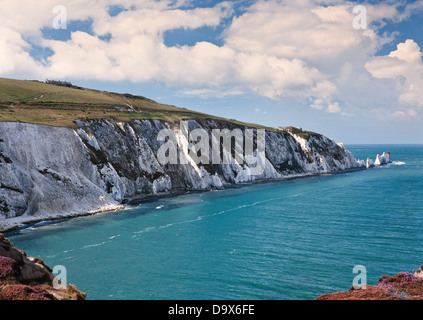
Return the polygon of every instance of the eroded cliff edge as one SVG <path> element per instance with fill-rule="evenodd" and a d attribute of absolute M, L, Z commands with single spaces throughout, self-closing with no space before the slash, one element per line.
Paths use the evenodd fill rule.
<path fill-rule="evenodd" d="M 0 231 L 10 230 L 26 223 L 123 208 L 122 204 L 136 195 L 164 193 L 185 190 L 208 190 L 248 182 L 341 172 L 365 167 L 364 163 L 357 160 L 345 147 L 322 135 L 311 133 L 303 136 L 281 131 L 265 131 L 265 162 L 264 171 L 259 175 L 249 175 L 250 164 L 241 165 L 233 161 L 229 164 L 170 164 L 162 165 L 157 158 L 158 150 L 163 143 L 156 140 L 161 129 L 170 129 L 181 137 L 180 127 L 160 120 L 136 120 L 129 122 L 120 122 L 98 119 L 96 120 L 76 120 L 77 129 L 15 122 L 0 122 Z M 187 121 L 189 130 L 202 129 L 209 133 L 214 129 L 241 129 L 244 133 L 247 127 L 226 121 L 208 120 L 202 124 L 194 120 Z"/>

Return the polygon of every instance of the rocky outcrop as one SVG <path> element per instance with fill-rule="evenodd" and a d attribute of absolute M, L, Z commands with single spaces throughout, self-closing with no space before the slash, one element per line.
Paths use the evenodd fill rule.
<path fill-rule="evenodd" d="M 51 269 L 39 258 L 27 257 L 25 252 L 14 247 L 11 242 L 0 233 L 0 300 L 85 300 L 86 294 L 77 290 L 75 286 L 69 285 L 64 288 L 54 288 L 54 276 Z"/>
<path fill-rule="evenodd" d="M 76 120 L 77 129 L 12 122 L 0 122 L 0 231 L 10 230 L 27 223 L 94 213 L 101 211 L 122 209 L 127 200 L 140 195 L 165 193 L 184 190 L 202 190 L 219 189 L 229 185 L 264 180 L 278 179 L 341 172 L 365 167 L 364 162 L 358 162 L 345 147 L 324 136 L 317 134 L 308 134 L 304 137 L 299 134 L 277 131 L 265 131 L 265 146 L 264 170 L 256 175 L 249 174 L 254 166 L 247 159 L 243 165 L 235 162 L 197 164 L 191 159 L 185 164 L 161 164 L 157 155 L 163 143 L 156 138 L 162 129 L 171 129 L 181 142 L 187 143 L 180 126 L 157 120 L 136 120 L 129 122 L 120 122 L 99 119 L 95 120 Z M 211 132 L 215 129 L 241 130 L 245 134 L 247 127 L 225 121 L 209 120 L 202 124 L 190 119 L 187 124 L 188 130 L 202 129 L 209 134 L 211 143 L 213 139 Z"/>
<path fill-rule="evenodd" d="M 407 272 L 401 272 L 393 276 L 383 275 L 378 281 L 377 286 L 371 286 L 367 285 L 365 289 L 361 289 L 357 290 L 352 287 L 349 291 L 325 294 L 317 298 L 317 300 L 423 300 L 423 264 L 414 274 Z"/>

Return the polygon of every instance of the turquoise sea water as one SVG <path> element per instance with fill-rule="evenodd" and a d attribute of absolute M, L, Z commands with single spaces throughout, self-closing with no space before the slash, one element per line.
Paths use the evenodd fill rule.
<path fill-rule="evenodd" d="M 366 266 L 368 284 L 375 284 L 380 275 L 415 270 L 423 263 L 423 151 L 423 145 L 349 145 L 349 149 L 359 159 L 373 158 L 384 151 L 391 151 L 392 164 L 368 170 L 251 185 L 214 192 L 190 193 L 148 201 L 124 211 L 96 215 L 36 226 L 6 235 L 16 246 L 26 251 L 28 255 L 42 257 L 49 266 L 62 265 L 66 267 L 68 281 L 88 294 L 87 299 L 299 299 L 313 299 L 324 293 L 350 289 L 354 276 L 352 270 L 355 265 Z"/>

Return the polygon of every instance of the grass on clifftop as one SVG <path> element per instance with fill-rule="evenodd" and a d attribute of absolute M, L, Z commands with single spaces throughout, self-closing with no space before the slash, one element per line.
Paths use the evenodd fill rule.
<path fill-rule="evenodd" d="M 311 135 L 318 135 L 308 131 L 296 131 L 295 127 L 275 128 L 228 119 L 198 112 L 166 104 L 162 104 L 142 96 L 109 92 L 78 87 L 45 83 L 43 82 L 0 78 L 0 122 L 13 121 L 73 128 L 77 127 L 74 120 L 79 119 L 106 119 L 127 122 L 133 120 L 153 119 L 162 120 L 172 123 L 177 123 L 185 119 L 193 119 L 204 125 L 207 119 L 225 121 L 249 127 L 282 132 L 290 131 L 306 139 Z"/>
<path fill-rule="evenodd" d="M 65 86 L 45 83 L 37 81 L 17 80 L 0 78 L 0 121 L 17 121 L 21 122 L 75 128 L 74 119 L 112 119 L 123 122 L 138 119 L 158 119 L 173 123 L 178 123 L 184 119 L 193 119 L 203 124 L 208 119 L 221 120 L 257 128 L 275 131 L 277 129 L 227 119 L 156 102 L 145 97 L 128 94 L 120 94 L 111 92 L 88 89 L 74 86 Z"/>
<path fill-rule="evenodd" d="M 305 131 L 300 128 L 296 128 L 296 127 L 291 126 L 289 127 L 280 127 L 279 129 L 296 135 L 306 140 L 308 140 L 310 136 L 321 136 L 321 134 L 309 131 Z"/>

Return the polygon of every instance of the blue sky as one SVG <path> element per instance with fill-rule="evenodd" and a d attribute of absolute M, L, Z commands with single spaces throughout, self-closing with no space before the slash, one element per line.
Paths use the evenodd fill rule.
<path fill-rule="evenodd" d="M 30 0 L 16 1 L 0 1 L 0 77 L 44 80 L 48 78 L 67 80 L 81 86 L 110 91 L 143 95 L 157 101 L 229 118 L 271 126 L 296 126 L 325 134 L 338 142 L 350 143 L 423 143 L 423 61 L 423 1 L 377 1 L 309 0 L 291 1 L 275 0 L 203 1 L 179 0 L 130 0 L 64 1 L 46 0 L 38 4 Z M 364 29 L 353 29 L 353 21 L 357 18 L 352 9 L 357 5 L 364 5 L 367 23 Z M 60 18 L 66 20 L 66 28 L 55 29 L 52 24 Z"/>

